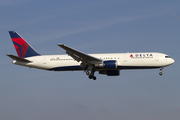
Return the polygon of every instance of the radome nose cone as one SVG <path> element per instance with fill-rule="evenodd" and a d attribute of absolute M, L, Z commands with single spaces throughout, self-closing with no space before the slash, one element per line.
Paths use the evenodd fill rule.
<path fill-rule="evenodd" d="M 175 60 L 171 58 L 170 63 L 171 64 L 172 64 L 176 61 Z"/>

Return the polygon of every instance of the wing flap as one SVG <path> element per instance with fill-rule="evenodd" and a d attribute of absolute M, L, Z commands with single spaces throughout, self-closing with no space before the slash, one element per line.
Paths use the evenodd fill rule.
<path fill-rule="evenodd" d="M 94 57 L 81 52 L 69 47 L 64 45 L 65 44 L 58 44 L 58 46 L 59 46 L 65 50 L 67 51 L 65 52 L 77 61 L 80 62 L 78 61 L 86 62 L 91 64 L 95 64 L 102 63 L 102 60 Z"/>
<path fill-rule="evenodd" d="M 17 61 L 20 62 L 28 62 L 26 63 L 32 62 L 32 61 L 22 58 L 9 54 L 5 54 L 12 59 Z"/>

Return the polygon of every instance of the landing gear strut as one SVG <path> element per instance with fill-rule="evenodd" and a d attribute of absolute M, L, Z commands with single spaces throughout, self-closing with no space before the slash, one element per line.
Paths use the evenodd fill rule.
<path fill-rule="evenodd" d="M 162 74 L 163 68 L 160 68 L 160 70 L 159 75 L 162 76 L 163 72 Z"/>
<path fill-rule="evenodd" d="M 86 70 L 86 75 L 88 75 L 89 79 L 91 79 L 96 80 L 96 79 L 95 75 L 94 77 L 95 69 L 93 66 L 89 66 L 87 72 Z M 90 70 L 90 71 L 89 72 L 89 70 Z"/>
<path fill-rule="evenodd" d="M 97 80 L 95 79 L 97 78 L 93 75 L 91 75 L 91 73 L 92 72 L 86 71 L 86 75 L 89 75 L 89 79 Z"/>

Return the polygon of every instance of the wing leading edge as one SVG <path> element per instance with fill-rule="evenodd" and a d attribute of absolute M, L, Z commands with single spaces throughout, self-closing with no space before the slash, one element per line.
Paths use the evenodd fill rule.
<path fill-rule="evenodd" d="M 80 62 L 80 61 L 85 62 L 91 64 L 97 64 L 102 63 L 102 60 L 92 56 L 86 54 L 76 50 L 67 46 L 63 44 L 58 44 L 58 46 L 59 46 L 65 50 L 67 54 L 73 58 L 77 61 Z"/>

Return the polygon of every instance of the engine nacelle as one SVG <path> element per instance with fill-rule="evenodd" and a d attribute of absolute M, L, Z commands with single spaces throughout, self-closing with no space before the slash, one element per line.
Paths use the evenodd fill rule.
<path fill-rule="evenodd" d="M 120 71 L 118 70 L 103 70 L 98 72 L 100 73 L 98 74 L 103 74 L 109 76 L 119 76 L 120 75 Z"/>
<path fill-rule="evenodd" d="M 104 68 L 111 68 L 114 69 L 112 68 L 117 68 L 117 61 L 115 60 L 110 60 L 108 61 L 104 61 Z"/>
<path fill-rule="evenodd" d="M 104 62 L 101 64 L 94 65 L 97 67 L 101 67 L 109 69 L 116 69 L 117 67 L 117 61 L 115 60 L 110 60 L 106 61 L 102 61 Z"/>

